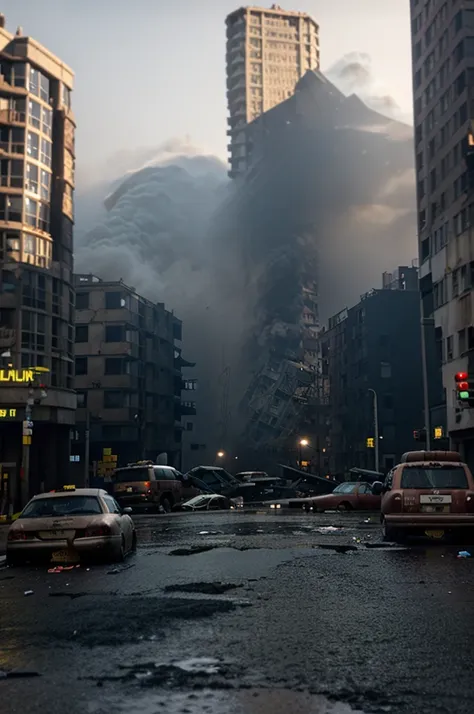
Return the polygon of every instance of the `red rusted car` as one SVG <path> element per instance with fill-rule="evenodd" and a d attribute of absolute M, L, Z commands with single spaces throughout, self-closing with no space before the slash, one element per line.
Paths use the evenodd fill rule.
<path fill-rule="evenodd" d="M 456 534 L 473 538 L 474 534 L 474 479 L 468 467 L 457 452 L 429 452 L 420 451 L 404 453 L 401 462 L 390 471 L 384 483 L 381 510 L 381 519 L 384 539 L 394 541 L 401 541 L 410 535 L 420 535 L 440 539 L 446 536 Z"/>
<path fill-rule="evenodd" d="M 314 511 L 337 510 L 341 511 L 362 510 L 379 510 L 381 502 L 381 484 L 376 488 L 370 484 L 365 482 L 345 482 L 336 487 L 332 493 L 314 497 L 311 499 Z"/>

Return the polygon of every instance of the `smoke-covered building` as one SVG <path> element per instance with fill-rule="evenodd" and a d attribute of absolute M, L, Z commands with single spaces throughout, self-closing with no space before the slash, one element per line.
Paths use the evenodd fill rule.
<path fill-rule="evenodd" d="M 405 204 L 405 193 L 413 184 L 410 128 L 370 110 L 356 95 L 346 97 L 318 71 L 309 71 L 298 83 L 294 95 L 249 124 L 246 130 L 249 168 L 245 176 L 239 179 L 235 210 L 241 225 L 243 265 L 248 274 L 256 304 L 256 324 L 245 351 L 251 356 L 253 376 L 241 408 L 244 442 L 259 450 L 294 449 L 295 441 L 313 423 L 326 423 L 326 416 L 316 408 L 325 392 L 320 355 L 315 342 L 321 314 L 327 315 L 371 275 L 375 266 L 386 264 L 387 256 L 413 250 L 413 211 L 409 201 Z M 293 392 L 281 403 L 279 384 L 283 379 Z M 296 380 L 293 365 L 298 365 Z M 392 240 L 398 239 L 395 250 Z"/>
<path fill-rule="evenodd" d="M 328 382 L 328 417 L 323 438 L 330 472 L 341 477 L 352 467 L 375 470 L 375 414 L 373 389 L 377 395 L 379 442 L 379 463 L 381 471 L 386 472 L 397 462 L 405 451 L 421 447 L 414 440 L 414 432 L 423 430 L 423 384 L 421 364 L 420 297 L 418 290 L 418 270 L 413 267 L 401 266 L 393 274 L 383 273 L 383 289 L 374 289 L 362 296 L 358 304 L 331 317 L 319 338 L 323 374 Z M 445 423 L 436 424 L 438 438 L 444 431 Z M 444 446 L 444 441 L 437 441 Z"/>
<path fill-rule="evenodd" d="M 195 366 L 181 356 L 182 324 L 162 303 L 153 303 L 140 296 L 134 289 L 120 281 L 106 282 L 92 275 L 76 275 L 76 307 L 75 382 L 78 402 L 76 440 L 73 444 L 73 462 L 83 464 L 86 457 L 86 431 L 89 431 L 89 453 L 90 473 L 96 475 L 99 462 L 110 463 L 104 456 L 112 456 L 120 466 L 141 458 L 155 459 L 161 453 L 167 453 L 168 463 L 180 468 L 182 443 L 182 417 L 195 415 L 195 403 L 191 400 L 181 400 L 183 390 L 195 390 L 195 379 L 183 378 L 182 369 Z M 85 473 L 85 466 L 81 466 L 79 476 Z"/>
<path fill-rule="evenodd" d="M 75 122 L 71 107 L 71 97 L 74 79 L 72 70 L 37 41 L 22 34 L 20 27 L 14 35 L 6 30 L 4 16 L 0 15 L 0 352 L 0 512 L 20 501 L 20 468 L 23 502 L 34 492 L 62 483 L 69 470 L 70 428 L 75 418 L 76 398 L 73 390 L 74 292 L 72 281 L 74 208 Z"/>

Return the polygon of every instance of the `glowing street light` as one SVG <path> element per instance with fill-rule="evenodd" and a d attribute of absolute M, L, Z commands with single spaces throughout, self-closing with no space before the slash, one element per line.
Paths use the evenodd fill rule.
<path fill-rule="evenodd" d="M 225 457 L 225 452 L 223 451 L 218 451 L 217 453 L 217 457 L 221 459 Z"/>
<path fill-rule="evenodd" d="M 301 440 L 300 438 L 299 444 L 300 446 L 305 447 L 309 445 L 309 440 L 306 438 L 302 438 Z"/>

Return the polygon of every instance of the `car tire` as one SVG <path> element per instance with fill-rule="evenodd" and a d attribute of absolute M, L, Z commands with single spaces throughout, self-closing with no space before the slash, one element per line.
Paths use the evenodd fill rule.
<path fill-rule="evenodd" d="M 165 512 L 166 513 L 170 513 L 172 509 L 172 505 L 170 499 L 165 496 L 161 499 L 160 504 Z"/>
<path fill-rule="evenodd" d="M 350 503 L 346 502 L 339 503 L 336 510 L 342 512 L 347 512 L 352 510 L 352 507 Z"/>
<path fill-rule="evenodd" d="M 125 547 L 125 540 L 123 534 L 122 536 L 120 548 L 116 553 L 114 558 L 114 562 L 119 563 L 123 563 L 125 559 L 126 552 Z"/>
<path fill-rule="evenodd" d="M 387 526 L 385 518 L 382 521 L 382 536 L 384 541 L 387 542 L 402 543 L 404 540 L 403 534 L 399 531 L 401 530 L 388 526 Z"/>

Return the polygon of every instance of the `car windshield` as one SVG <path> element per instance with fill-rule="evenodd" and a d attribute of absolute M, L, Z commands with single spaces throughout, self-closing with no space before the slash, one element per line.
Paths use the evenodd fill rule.
<path fill-rule="evenodd" d="M 451 467 L 425 468 L 405 467 L 402 473 L 400 488 L 404 489 L 466 489 L 469 487 L 465 471 L 463 467 Z"/>
<path fill-rule="evenodd" d="M 41 498 L 30 502 L 21 514 L 19 518 L 35 518 L 60 517 L 78 515 L 93 515 L 103 513 L 102 508 L 98 498 L 91 496 L 83 496 L 79 495 L 73 496 L 69 495 L 64 497 Z"/>
<path fill-rule="evenodd" d="M 351 493 L 355 492 L 357 485 L 358 484 L 352 483 L 343 483 L 338 486 L 334 489 L 333 493 Z"/>
<path fill-rule="evenodd" d="M 140 482 L 149 480 L 149 475 L 147 467 L 142 467 L 140 468 L 129 468 L 121 469 L 115 472 L 114 480 L 118 483 L 131 482 Z"/>

